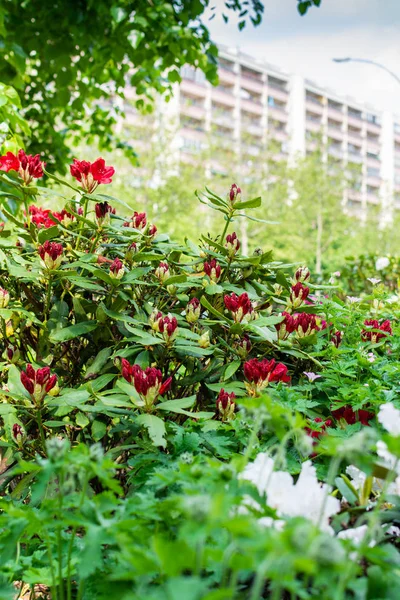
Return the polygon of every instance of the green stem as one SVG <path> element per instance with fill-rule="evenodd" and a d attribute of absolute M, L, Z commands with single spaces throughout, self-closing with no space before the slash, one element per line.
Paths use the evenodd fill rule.
<path fill-rule="evenodd" d="M 226 215 L 226 221 L 225 226 L 223 232 L 221 236 L 220 243 L 223 245 L 226 233 L 230 224 L 232 220 L 233 211 L 231 209 L 228 215 Z"/>
<path fill-rule="evenodd" d="M 46 453 L 46 443 L 44 430 L 42 420 L 41 407 L 37 412 L 37 422 L 39 430 L 43 452 Z"/>
<path fill-rule="evenodd" d="M 67 558 L 67 600 L 71 600 L 72 596 L 71 573 L 71 561 L 73 546 L 77 530 L 77 526 L 75 525 L 71 533 L 71 538 L 69 544 Z M 83 504 L 85 498 L 88 485 L 88 480 L 86 478 L 83 486 L 79 503 L 78 508 L 79 512 Z"/>
<path fill-rule="evenodd" d="M 62 571 L 63 564 L 62 561 L 62 529 L 60 524 L 57 529 L 58 555 L 58 572 L 59 580 L 60 600 L 64 600 L 64 587 Z M 63 478 L 61 473 L 60 478 L 59 492 L 58 496 L 59 508 L 58 520 L 61 521 L 63 517 Z"/>
<path fill-rule="evenodd" d="M 84 198 L 83 215 L 83 219 L 80 223 L 80 226 L 78 236 L 76 242 L 75 249 L 79 249 L 79 245 L 83 232 L 84 224 L 84 220 L 85 220 L 87 215 L 89 198 L 86 195 Z"/>

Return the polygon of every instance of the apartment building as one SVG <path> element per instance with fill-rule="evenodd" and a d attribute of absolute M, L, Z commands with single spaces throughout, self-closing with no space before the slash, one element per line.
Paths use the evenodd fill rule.
<path fill-rule="evenodd" d="M 323 158 L 325 162 L 339 165 L 342 170 L 353 174 L 345 192 L 344 203 L 354 214 L 364 215 L 368 205 L 381 205 L 390 219 L 393 208 L 400 208 L 400 122 L 391 113 L 382 113 L 348 98 L 339 96 L 298 75 L 289 75 L 262 60 L 255 59 L 235 49 L 220 47 L 219 62 L 219 86 L 210 86 L 202 72 L 189 66 L 182 68 L 182 82 L 176 85 L 172 101 L 159 108 L 152 127 L 159 128 L 163 119 L 173 120 L 177 127 L 173 147 L 180 160 L 193 161 L 196 153 L 207 146 L 210 132 L 222 147 L 236 147 L 244 164 L 249 160 L 254 160 L 272 140 L 275 150 L 274 159 L 295 161 L 296 156 L 313 152 L 319 139 L 324 149 Z M 133 121 L 139 117 L 131 114 Z"/>

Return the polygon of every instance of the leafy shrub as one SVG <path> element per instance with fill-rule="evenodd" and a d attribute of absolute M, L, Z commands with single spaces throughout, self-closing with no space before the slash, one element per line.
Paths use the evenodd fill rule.
<path fill-rule="evenodd" d="M 223 215 L 220 234 L 215 240 L 204 234 L 197 243 L 175 244 L 138 210 L 126 221 L 116 210 L 121 202 L 96 189 L 110 182 L 115 172 L 102 161 L 74 161 L 70 172 L 80 185 L 55 180 L 73 191 L 70 199 L 36 185 L 45 172 L 40 159 L 21 153 L 0 158 L 4 188 L 3 212 L 8 222 L 0 234 L 0 321 L 2 340 L 1 446 L 3 451 L 0 514 L 1 598 L 12 598 L 12 583 L 22 598 L 27 591 L 53 599 L 130 598 L 172 599 L 285 598 L 397 598 L 400 587 L 397 543 L 399 514 L 400 413 L 396 409 L 399 381 L 398 297 L 388 298 L 384 285 L 376 285 L 362 298 L 343 299 L 334 285 L 314 285 L 308 268 L 274 262 L 271 251 L 258 250 L 250 257 L 240 254 L 240 239 L 228 229 L 262 200 L 243 200 L 240 188 L 233 184 L 225 199 L 207 189 L 197 197 Z M 37 195 L 55 193 L 65 205 L 54 213 L 37 205 Z"/>

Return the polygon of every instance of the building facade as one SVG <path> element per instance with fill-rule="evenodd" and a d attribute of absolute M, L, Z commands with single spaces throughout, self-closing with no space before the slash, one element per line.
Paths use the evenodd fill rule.
<path fill-rule="evenodd" d="M 323 160 L 338 165 L 345 172 L 357 173 L 345 191 L 344 204 L 352 212 L 362 216 L 370 205 L 381 205 L 389 220 L 395 208 L 400 208 L 400 124 L 391 113 L 382 113 L 348 98 L 339 96 L 298 75 L 289 75 L 263 61 L 252 58 L 235 49 L 219 48 L 219 85 L 215 87 L 207 82 L 203 73 L 189 66 L 182 68 L 182 82 L 176 86 L 172 100 L 158 111 L 157 127 L 160 127 L 160 114 L 176 123 L 176 134 L 173 145 L 181 160 L 191 160 L 198 151 L 206 146 L 210 132 L 228 146 L 238 148 L 242 159 L 256 158 L 271 139 L 277 149 L 275 156 L 278 160 L 295 161 L 297 156 L 313 152 L 319 143 L 323 149 Z"/>

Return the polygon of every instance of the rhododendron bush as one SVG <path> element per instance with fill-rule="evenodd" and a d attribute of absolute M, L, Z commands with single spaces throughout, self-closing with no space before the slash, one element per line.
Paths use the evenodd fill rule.
<path fill-rule="evenodd" d="M 100 158 L 94 162 L 75 159 L 65 182 L 46 172 L 44 160 L 21 152 L 0 157 L 3 225 L 0 234 L 1 429 L 0 522 L 0 597 L 91 598 L 206 598 L 210 600 L 234 598 L 397 598 L 400 591 L 398 540 L 400 515 L 400 437 L 398 297 L 377 280 L 357 297 L 350 297 L 341 289 L 339 273 L 324 285 L 318 285 L 306 265 L 276 263 L 271 249 L 257 249 L 250 257 L 241 254 L 240 219 L 252 218 L 250 209 L 261 206 L 261 198 L 249 199 L 235 183 L 221 197 L 207 188 L 197 194 L 200 202 L 214 209 L 222 231 L 215 239 L 200 231 L 198 240 L 177 244 L 140 207 L 109 195 L 107 187 L 118 174 Z M 45 208 L 47 196 L 53 193 L 59 204 L 56 212 Z M 40 186 L 44 176 L 58 183 L 55 191 Z"/>

